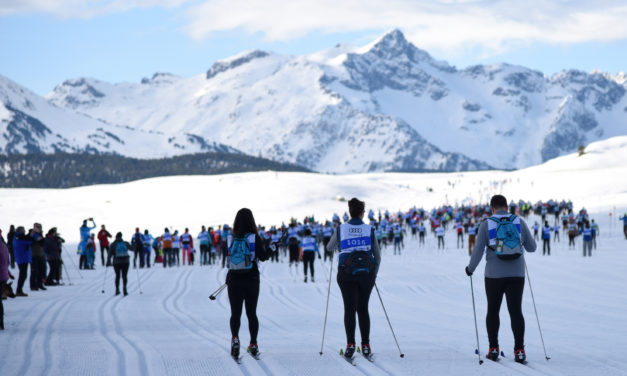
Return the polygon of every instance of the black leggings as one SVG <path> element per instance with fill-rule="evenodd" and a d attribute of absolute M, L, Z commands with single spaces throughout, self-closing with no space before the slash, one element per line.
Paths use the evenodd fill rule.
<path fill-rule="evenodd" d="M 547 254 L 547 252 L 549 256 L 550 254 L 550 239 L 543 239 L 543 255 Z"/>
<path fill-rule="evenodd" d="M 303 252 L 303 258 L 304 274 L 305 278 L 307 275 L 308 265 L 309 265 L 311 272 L 311 276 L 313 279 L 314 275 L 314 267 L 315 253 L 313 252 L 307 251 L 309 252 Z"/>
<path fill-rule="evenodd" d="M 119 291 L 119 287 L 120 277 L 121 275 L 123 282 L 123 288 L 125 292 L 127 288 L 127 283 L 128 281 L 127 276 L 130 265 L 130 263 L 124 263 L 122 264 L 116 264 L 114 265 L 115 277 L 115 281 L 116 291 Z"/>
<path fill-rule="evenodd" d="M 18 265 L 19 272 L 16 293 L 19 292 L 23 292 L 23 286 L 25 282 L 27 277 L 28 267 L 29 263 L 23 263 Z"/>
<path fill-rule="evenodd" d="M 514 350 L 524 348 L 524 339 L 525 323 L 521 307 L 525 281 L 524 277 L 508 277 L 506 278 L 485 278 L 485 287 L 488 304 L 486 319 L 486 324 L 489 340 L 489 344 L 490 348 L 499 347 L 498 338 L 498 333 L 500 324 L 499 312 L 504 294 L 507 300 L 507 305 L 510 316 L 511 326 L 514 336 L 515 343 Z"/>
<path fill-rule="evenodd" d="M 369 344 L 370 320 L 368 309 L 369 300 L 375 281 L 374 276 L 367 275 L 365 276 L 347 276 L 343 271 L 339 271 L 337 277 L 337 281 L 341 291 L 344 304 L 344 321 L 347 343 L 355 344 L 355 331 L 356 325 L 355 314 L 357 313 L 362 342 L 362 344 Z"/>
<path fill-rule="evenodd" d="M 250 335 L 250 344 L 257 344 L 257 336 L 259 328 L 259 324 L 256 311 L 259 294 L 259 278 L 227 278 L 228 285 L 227 289 L 231 308 L 230 326 L 232 337 L 239 336 L 240 322 L 242 311 L 242 306 L 245 305 Z"/>

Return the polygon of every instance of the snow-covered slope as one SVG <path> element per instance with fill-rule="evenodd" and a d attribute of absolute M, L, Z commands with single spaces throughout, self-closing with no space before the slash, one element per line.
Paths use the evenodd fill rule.
<path fill-rule="evenodd" d="M 251 154 L 281 161 L 295 162 L 318 171 L 349 172 L 420 169 L 469 170 L 491 166 L 502 168 L 524 168 L 576 150 L 580 145 L 627 133 L 627 84 L 623 75 L 614 76 L 570 70 L 549 77 L 527 68 L 505 64 L 471 67 L 461 70 L 437 60 L 407 41 L 400 31 L 394 30 L 365 47 L 359 48 L 342 45 L 307 56 L 284 56 L 262 51 L 250 51 L 216 63 L 205 73 L 188 79 L 160 73 L 139 83 L 112 84 L 90 79 L 69 80 L 58 86 L 48 97 L 52 103 L 118 125 L 175 135 L 185 133 L 209 135 L 211 139 Z"/>
<path fill-rule="evenodd" d="M 174 150 L 182 150 L 187 153 L 220 151 L 225 152 L 238 152 L 233 148 L 217 144 L 202 136 L 187 132 L 181 132 L 174 135 L 146 130 L 140 130 L 124 125 L 113 125 L 102 119 L 96 119 L 88 115 L 62 108 L 50 103 L 43 98 L 23 87 L 0 75 L 0 154 L 50 153 L 60 151 L 72 153 L 86 152 L 91 153 L 112 153 L 136 157 L 160 157 L 172 155 Z M 101 94 L 91 90 L 88 94 L 96 98 Z"/>
<path fill-rule="evenodd" d="M 554 199 L 572 199 L 575 204 L 594 211 L 605 211 L 616 205 L 621 211 L 627 209 L 627 140 L 625 136 L 590 144 L 584 156 L 568 155 L 531 168 L 515 171 L 486 171 L 454 173 L 381 173 L 338 175 L 311 173 L 263 172 L 205 176 L 188 176 L 153 178 L 123 184 L 91 186 L 67 189 L 0 189 L 2 211 L 7 214 L 0 217 L 0 229 L 18 223 L 27 225 L 35 220 L 61 228 L 68 240 L 77 240 L 78 233 L 75 229 L 85 217 L 95 217 L 102 223 L 114 223 L 122 229 L 133 229 L 140 224 L 154 230 L 173 225 L 180 227 L 231 223 L 235 212 L 243 206 L 253 209 L 260 223 L 280 223 L 292 216 L 299 218 L 313 214 L 320 218 L 330 218 L 334 212 L 344 213 L 346 203 L 337 203 L 336 197 L 359 197 L 374 209 L 405 209 L 415 205 L 430 208 L 449 203 L 488 202 L 492 194 L 502 193 L 512 200 L 524 199 L 532 201 Z M 162 202 L 164 198 L 173 199 L 180 210 L 170 210 L 165 214 L 162 205 L 142 204 Z M 139 202 L 142 209 L 136 210 Z"/>
<path fill-rule="evenodd" d="M 28 291 L 29 297 L 5 300 L 5 331 L 0 333 L 0 375 L 9 375 L 293 375 L 527 375 L 531 376 L 624 375 L 627 365 L 623 349 L 627 349 L 625 288 L 627 255 L 619 221 L 606 213 L 615 205 L 619 214 L 627 209 L 627 136 L 592 144 L 584 156 L 569 155 L 529 169 L 511 172 L 493 171 L 438 174 L 363 174 L 342 176 L 272 172 L 148 179 L 131 183 L 60 190 L 0 189 L 0 228 L 6 231 L 10 223 L 28 226 L 37 220 L 47 229 L 55 225 L 66 239 L 63 278 L 73 286 L 50 287 L 48 291 Z M 231 224 L 238 208 L 251 207 L 259 224 L 271 224 L 314 213 L 320 219 L 346 210 L 347 204 L 334 199 L 336 195 L 365 198 L 367 208 L 405 209 L 415 205 L 429 208 L 447 201 L 482 200 L 491 193 L 501 191 L 511 199 L 572 198 L 576 207 L 586 206 L 601 229 L 591 258 L 582 258 L 580 237 L 575 250 L 569 250 L 564 234 L 560 242 L 552 242 L 552 255 L 544 258 L 540 252 L 525 255 L 549 360 L 545 360 L 527 281 L 522 306 L 526 321 L 525 344 L 529 363 L 525 367 L 512 362 L 513 341 L 505 302 L 501 311 L 500 345 L 506 357 L 497 362 L 477 363 L 470 283 L 463 270 L 468 261 L 467 248 L 457 248 L 455 230 L 446 231 L 445 249 L 437 249 L 435 237 L 429 232 L 424 248 L 408 235 L 401 257 L 393 255 L 391 246 L 384 249 L 376 286 L 370 300 L 371 330 L 370 341 L 377 358 L 373 364 L 358 356 L 355 368 L 336 355 L 345 344 L 342 297 L 335 281 L 335 263 L 330 287 L 327 281 L 331 265 L 320 260 L 315 262 L 315 282 L 302 283 L 302 267 L 290 268 L 287 263 L 262 263 L 259 306 L 261 362 L 244 355 L 242 366 L 229 359 L 229 304 L 226 290 L 214 302 L 206 298 L 225 281 L 226 271 L 218 265 L 129 270 L 129 297 L 114 297 L 113 272 L 102 267 L 98 256 L 95 271 L 76 272 L 78 227 L 83 218 L 93 216 L 98 225 L 105 224 L 111 233 L 122 231 L 127 240 L 137 226 L 157 234 L 166 226 L 181 229 L 188 227 L 195 236 L 203 225 Z M 485 319 L 486 309 L 482 264 L 473 275 L 481 356 L 487 352 Z M 319 355 L 327 294 L 330 288 L 329 307 L 323 355 Z M 401 359 L 386 320 L 387 313 L 405 357 Z M 247 321 L 243 314 L 240 337 L 245 345 L 249 339 Z M 384 314 L 377 293 L 385 304 Z"/>

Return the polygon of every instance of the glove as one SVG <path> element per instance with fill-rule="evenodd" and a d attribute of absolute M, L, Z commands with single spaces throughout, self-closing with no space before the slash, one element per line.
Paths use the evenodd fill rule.
<path fill-rule="evenodd" d="M 321 259 L 322 258 L 321 255 L 318 255 L 318 259 Z"/>
<path fill-rule="evenodd" d="M 468 266 L 465 267 L 465 272 L 467 275 L 468 276 L 472 276 L 473 273 L 469 271 L 471 270 L 468 269 Z"/>

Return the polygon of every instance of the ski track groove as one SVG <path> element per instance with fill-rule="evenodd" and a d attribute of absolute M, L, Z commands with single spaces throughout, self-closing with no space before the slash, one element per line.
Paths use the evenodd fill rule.
<path fill-rule="evenodd" d="M 99 316 L 100 332 L 102 336 L 113 348 L 116 354 L 117 360 L 116 359 L 117 367 L 117 375 L 126 375 L 126 358 L 121 348 L 109 335 L 106 327 L 105 316 L 105 309 L 109 302 L 111 302 L 115 297 L 113 297 L 107 297 L 107 299 L 101 303 L 98 310 Z"/>
<path fill-rule="evenodd" d="M 137 356 L 138 363 L 140 375 L 149 375 L 148 370 L 145 353 L 132 341 L 125 335 L 119 320 L 118 316 L 115 312 L 118 305 L 122 302 L 125 297 L 121 297 L 120 299 L 115 299 L 115 301 L 110 307 L 110 312 L 113 322 L 116 334 L 121 338 L 128 343 L 135 352 Z M 153 269 L 150 274 L 144 277 L 144 281 L 148 279 L 155 273 Z M 139 289 L 139 284 L 135 284 L 133 291 L 138 293 Z M 141 278 L 138 278 L 140 283 L 141 283 Z"/>
<path fill-rule="evenodd" d="M 42 309 L 41 313 L 35 322 L 31 327 L 29 331 L 28 338 L 25 343 L 24 348 L 24 354 L 29 354 L 33 352 L 28 350 L 33 348 L 33 345 L 39 342 L 34 341 L 37 335 L 37 329 L 40 325 L 43 318 L 50 317 L 49 324 L 45 326 L 44 339 L 44 344 L 49 346 L 52 329 L 52 325 L 58 318 L 60 312 L 67 306 L 65 303 L 73 300 L 71 295 L 61 300 L 55 300 Z M 24 361 L 20 367 L 18 374 L 21 375 L 25 375 L 30 368 L 29 358 L 25 357 Z M 85 292 L 97 285 L 97 281 L 82 287 L 79 292 Z M 44 356 L 46 364 L 51 364 L 50 353 L 46 352 Z M 48 313 L 58 305 L 62 306 L 51 316 Z M 34 310 L 37 305 L 33 305 L 33 309 L 29 310 L 29 315 Z M 44 368 L 44 374 L 48 369 Z"/>
<path fill-rule="evenodd" d="M 204 341 L 207 341 L 217 346 L 218 348 L 223 349 L 227 356 L 231 357 L 230 352 L 224 349 L 222 346 L 206 336 L 199 333 L 196 328 L 192 328 L 191 325 L 186 322 L 179 316 L 184 313 L 174 304 L 176 297 L 182 295 L 179 291 L 181 288 L 181 283 L 185 276 L 192 273 L 184 273 L 180 272 L 176 281 L 175 286 L 171 292 L 162 301 L 162 306 L 165 312 L 166 312 L 182 325 L 183 329 L 184 328 L 198 338 Z M 235 366 L 246 376 L 253 376 L 243 363 Z M 168 306 L 170 300 L 172 303 L 173 311 Z M 199 323 L 190 315 L 189 317 L 196 323 Z M 179 315 L 175 314 L 173 310 L 178 311 Z"/>
<path fill-rule="evenodd" d="M 56 306 L 62 303 L 61 301 L 54 301 L 45 307 L 37 318 L 34 323 L 31 327 L 28 334 L 28 338 L 25 342 L 23 355 L 24 359 L 21 365 L 17 374 L 20 375 L 26 375 L 31 365 L 30 359 L 24 354 L 32 354 L 34 351 L 35 339 L 37 336 L 38 328 L 42 323 L 42 319 L 44 319 L 50 310 Z"/>
<path fill-rule="evenodd" d="M 200 322 L 192 315 L 188 313 L 184 310 L 179 302 L 185 296 L 185 292 L 189 292 L 190 288 L 189 281 L 191 277 L 195 270 L 190 271 L 192 272 L 186 273 L 185 272 L 183 288 L 183 292 L 179 293 L 173 302 L 173 307 L 179 314 L 187 316 L 189 320 L 193 321 L 196 325 L 198 329 L 199 328 L 206 333 L 206 335 L 200 334 L 199 335 L 215 345 L 220 348 L 223 348 L 216 338 L 215 340 L 209 337 L 213 337 L 218 338 L 218 336 L 211 332 L 206 329 L 205 328 L 202 322 Z M 248 376 L 251 375 L 247 367 L 243 366 L 243 362 L 239 366 L 244 374 Z M 262 367 L 262 369 L 268 376 L 273 374 L 268 372 L 268 371 Z M 230 352 L 225 350 L 225 351 L 230 357 Z"/>
<path fill-rule="evenodd" d="M 41 374 L 45 375 L 49 374 L 52 364 L 52 352 L 51 343 L 52 337 L 53 327 L 59 317 L 60 313 L 65 310 L 70 306 L 67 303 L 74 299 L 67 298 L 62 301 L 61 307 L 56 310 L 50 322 L 46 327 L 44 342 L 43 346 L 44 348 L 44 362 L 43 369 Z"/>

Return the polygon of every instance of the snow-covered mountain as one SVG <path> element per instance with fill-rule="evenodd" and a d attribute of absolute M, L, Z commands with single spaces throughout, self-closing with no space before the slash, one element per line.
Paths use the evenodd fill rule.
<path fill-rule="evenodd" d="M 394 29 L 366 47 L 338 46 L 318 53 L 302 56 L 285 56 L 263 51 L 250 51 L 216 63 L 204 74 L 188 78 L 159 73 L 138 83 L 113 84 L 86 78 L 67 80 L 46 97 L 49 102 L 71 113 L 87 116 L 115 129 L 131 128 L 142 134 L 161 134 L 179 139 L 195 135 L 202 136 L 206 143 L 225 145 L 249 154 L 284 162 L 293 162 L 317 171 L 354 172 L 397 170 L 472 170 L 490 167 L 507 168 L 527 167 L 570 152 L 591 142 L 627 133 L 627 83 L 624 74 L 615 76 L 571 70 L 549 77 L 527 68 L 505 64 L 469 67 L 461 70 L 435 59 L 406 40 L 402 32 Z M 167 155 L 190 153 L 186 145 L 171 143 L 150 150 Z"/>
<path fill-rule="evenodd" d="M 0 153 L 6 154 L 50 153 L 57 152 L 82 153 L 102 153 L 117 154 L 136 157 L 161 156 L 172 155 L 171 149 L 184 150 L 189 153 L 212 152 L 240 153 L 233 148 L 215 143 L 202 136 L 190 133 L 182 133 L 171 135 L 156 131 L 139 130 L 129 126 L 112 125 L 103 120 L 95 119 L 89 115 L 59 107 L 25 88 L 0 75 Z M 97 97 L 97 91 L 90 94 Z"/>

